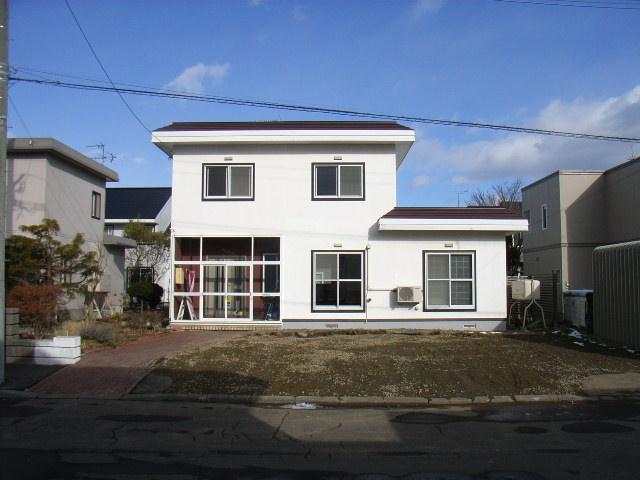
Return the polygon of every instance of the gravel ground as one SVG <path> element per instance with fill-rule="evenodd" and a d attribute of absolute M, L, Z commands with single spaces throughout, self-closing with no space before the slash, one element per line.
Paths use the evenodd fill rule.
<path fill-rule="evenodd" d="M 483 334 L 479 333 L 426 331 L 419 332 L 307 331 L 277 331 L 251 334 L 218 344 L 208 349 L 186 354 L 161 362 L 150 377 L 138 386 L 141 391 L 159 390 L 169 393 L 257 394 L 272 395 L 457 397 L 558 393 L 577 393 L 582 379 L 590 375 L 631 371 L 640 372 L 640 356 L 623 350 L 614 350 L 586 341 L 583 346 L 575 343 L 576 339 L 562 334 L 540 333 Z"/>

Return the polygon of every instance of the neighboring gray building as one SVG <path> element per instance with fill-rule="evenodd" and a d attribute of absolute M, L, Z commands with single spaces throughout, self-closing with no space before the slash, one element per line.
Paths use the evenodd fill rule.
<path fill-rule="evenodd" d="M 60 226 L 60 235 L 63 242 L 70 242 L 78 232 L 84 235 L 86 249 L 97 250 L 103 260 L 105 271 L 98 289 L 109 292 L 111 304 L 122 305 L 122 283 L 112 277 L 122 276 L 124 272 L 119 272 L 120 257 L 124 258 L 124 248 L 136 243 L 112 237 L 104 241 L 105 183 L 119 181 L 117 173 L 53 138 L 13 138 L 8 140 L 7 155 L 7 235 L 21 234 L 20 226 L 41 223 L 43 218 L 56 219 Z M 74 299 L 67 304 L 67 310 L 75 317 L 83 312 L 82 299 Z"/>
<path fill-rule="evenodd" d="M 627 162 L 604 171 L 584 170 L 559 170 L 523 188 L 523 215 L 529 219 L 529 231 L 525 233 L 523 241 L 524 273 L 528 275 L 546 275 L 558 270 L 562 290 L 573 289 L 593 289 L 592 270 L 592 251 L 597 246 L 640 239 L 640 156 Z"/>
<path fill-rule="evenodd" d="M 117 187 L 119 188 L 106 188 L 105 235 L 112 235 L 116 237 L 123 237 L 125 226 L 132 221 L 143 223 L 155 232 L 165 232 L 169 229 L 171 220 L 171 187 Z M 169 252 L 167 251 L 166 261 L 152 268 L 147 265 L 137 266 L 133 265 L 130 256 L 125 261 L 125 277 L 123 283 L 126 289 L 130 283 L 142 280 L 148 280 L 159 284 L 164 290 L 163 301 L 168 301 L 170 266 Z"/>

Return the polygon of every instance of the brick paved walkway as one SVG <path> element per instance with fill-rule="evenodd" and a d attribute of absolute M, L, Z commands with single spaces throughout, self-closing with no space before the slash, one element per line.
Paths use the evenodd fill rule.
<path fill-rule="evenodd" d="M 163 358 L 170 357 L 183 352 L 203 347 L 245 334 L 247 332 L 219 331 L 177 331 L 170 334 L 144 337 L 118 348 L 86 353 L 78 363 L 59 370 L 35 385 L 28 390 L 42 394 L 81 394 L 104 395 L 122 395 L 130 392 L 150 371 L 155 362 Z"/>

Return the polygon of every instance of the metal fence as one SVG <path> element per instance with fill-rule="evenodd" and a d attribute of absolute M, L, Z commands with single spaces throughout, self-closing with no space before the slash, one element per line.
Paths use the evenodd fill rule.
<path fill-rule="evenodd" d="M 593 257 L 594 297 L 594 335 L 604 341 L 619 345 L 640 348 L 640 241 L 635 241 L 599 247 L 594 250 Z"/>

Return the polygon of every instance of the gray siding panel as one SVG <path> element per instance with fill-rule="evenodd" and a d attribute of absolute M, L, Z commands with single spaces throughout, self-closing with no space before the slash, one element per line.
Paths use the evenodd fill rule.
<path fill-rule="evenodd" d="M 636 241 L 595 248 L 593 258 L 594 288 L 594 334 L 601 340 L 619 345 L 640 348 L 640 241 Z"/>

